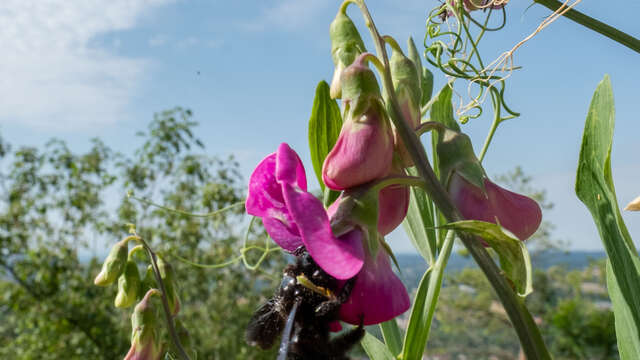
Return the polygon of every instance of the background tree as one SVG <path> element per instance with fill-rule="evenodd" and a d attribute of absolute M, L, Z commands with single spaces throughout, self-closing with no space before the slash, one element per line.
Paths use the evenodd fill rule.
<path fill-rule="evenodd" d="M 261 266 L 261 273 L 248 271 L 239 262 L 220 269 L 198 268 L 181 262 L 178 257 L 205 264 L 221 263 L 237 257 L 246 223 L 242 205 L 214 216 L 189 216 L 186 212 L 209 213 L 243 201 L 244 183 L 233 158 L 221 159 L 203 154 L 203 143 L 193 136 L 194 123 L 190 111 L 177 108 L 155 115 L 146 132 L 139 132 L 143 144 L 128 155 L 114 151 L 96 138 L 90 150 L 82 154 L 73 153 L 61 140 L 52 140 L 41 150 L 30 147 L 20 147 L 15 150 L 4 141 L 0 141 L 0 154 L 3 164 L 0 170 L 0 289 L 0 358 L 36 359 L 85 358 L 119 359 L 123 357 L 129 346 L 131 308 L 122 310 L 114 308 L 115 287 L 101 288 L 91 285 L 109 246 L 127 235 L 127 223 L 134 223 L 138 232 L 151 246 L 174 266 L 179 278 L 182 307 L 180 318 L 190 332 L 199 359 L 220 359 L 272 358 L 272 354 L 248 347 L 243 340 L 245 325 L 254 310 L 271 292 L 279 278 L 284 262 L 282 255 L 273 252 Z M 141 198 L 151 199 L 183 213 L 170 212 L 127 197 L 129 191 Z M 262 230 L 257 227 L 250 234 L 250 244 L 265 239 Z M 255 262 L 260 252 L 247 252 L 248 261 Z"/>

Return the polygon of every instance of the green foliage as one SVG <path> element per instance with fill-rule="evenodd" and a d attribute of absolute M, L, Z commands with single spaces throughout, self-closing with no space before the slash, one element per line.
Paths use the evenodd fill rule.
<path fill-rule="evenodd" d="M 583 270 L 568 271 L 562 267 L 552 267 L 546 271 L 538 270 L 534 272 L 535 291 L 526 299 L 527 306 L 533 314 L 555 359 L 617 359 L 617 350 L 613 318 L 606 292 L 603 263 L 595 263 Z M 472 359 L 515 359 L 520 350 L 517 340 L 513 334 L 503 308 L 497 301 L 481 271 L 476 268 L 469 268 L 449 276 L 441 292 L 437 315 L 433 325 L 434 329 L 429 342 L 430 355 L 446 354 L 450 359 L 462 354 Z"/>
<path fill-rule="evenodd" d="M 339 136 L 342 124 L 342 118 L 339 107 L 336 101 L 330 97 L 329 90 L 329 86 L 325 81 L 321 81 L 317 86 L 308 128 L 309 128 L 309 142 L 311 159 L 315 174 L 322 190 L 325 194 L 325 204 L 330 204 L 336 199 L 339 193 L 325 188 L 322 178 L 322 167 L 325 159 L 335 144 Z"/>
<path fill-rule="evenodd" d="M 589 209 L 596 224 L 608 256 L 607 273 L 609 292 L 613 303 L 616 321 L 616 331 L 618 335 L 618 344 L 622 359 L 640 359 L 640 260 L 637 251 L 622 219 L 616 197 L 611 170 L 611 152 L 615 119 L 614 112 L 613 94 L 609 78 L 605 76 L 598 86 L 593 96 L 585 124 L 576 182 L 576 194 Z"/>
<path fill-rule="evenodd" d="M 196 268 L 178 261 L 176 255 L 200 263 L 220 263 L 236 257 L 241 243 L 237 229 L 244 227 L 241 207 L 212 217 L 195 217 L 159 209 L 125 196 L 129 190 L 137 196 L 152 199 L 169 207 L 197 213 L 213 212 L 241 201 L 244 195 L 244 183 L 232 158 L 223 160 L 198 153 L 203 144 L 192 134 L 195 125 L 188 110 L 178 108 L 155 115 L 146 132 L 139 134 L 143 143 L 130 154 L 120 154 L 95 138 L 86 153 L 74 153 L 61 140 L 51 140 L 43 150 L 21 146 L 14 150 L 4 141 L 0 142 L 1 158 L 0 181 L 4 190 L 0 195 L 0 312 L 0 358 L 23 359 L 121 359 L 130 347 L 130 309 L 117 309 L 113 304 L 117 289 L 115 285 L 105 288 L 94 286 L 93 281 L 110 246 L 127 235 L 127 223 L 134 223 L 138 232 L 174 268 L 182 307 L 179 318 L 189 332 L 198 359 L 269 359 L 275 354 L 248 347 L 243 340 L 246 323 L 257 306 L 269 296 L 276 285 L 284 262 L 281 255 L 270 256 L 262 263 L 260 274 L 251 272 L 238 264 L 219 269 Z M 249 245 L 265 238 L 262 229 L 250 232 Z M 167 340 L 163 315 L 159 319 L 163 340 Z M 256 252 L 247 254 L 252 259 L 260 255 Z M 106 203 L 114 197 L 120 201 Z"/>

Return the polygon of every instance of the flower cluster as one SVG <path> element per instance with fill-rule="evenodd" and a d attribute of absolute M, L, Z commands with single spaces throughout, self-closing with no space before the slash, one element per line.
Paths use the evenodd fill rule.
<path fill-rule="evenodd" d="M 246 206 L 247 213 L 261 218 L 266 231 L 277 244 L 292 254 L 303 246 L 313 259 L 327 274 L 341 281 L 353 279 L 353 288 L 340 308 L 340 320 L 353 324 L 371 325 L 389 320 L 406 311 L 411 306 L 406 289 L 391 269 L 389 248 L 383 239 L 402 222 L 407 214 L 410 193 L 406 186 L 395 180 L 405 177 L 405 168 L 413 165 L 411 158 L 389 118 L 387 109 L 388 99 L 383 98 L 375 75 L 367 63 L 374 55 L 367 53 L 355 27 L 342 8 L 331 26 L 332 52 L 335 68 L 330 93 L 331 97 L 342 99 L 343 121 L 340 133 L 322 165 L 322 181 L 329 189 L 342 192 L 337 200 L 326 208 L 320 200 L 307 191 L 306 173 L 299 157 L 285 142 L 276 151 L 262 160 L 251 175 Z M 441 127 L 440 142 L 437 151 L 444 169 L 442 181 L 465 218 L 498 223 L 523 240 L 535 232 L 540 222 L 540 210 L 535 201 L 500 188 L 487 179 L 466 135 Z M 420 124 L 421 88 L 421 66 L 404 55 L 395 40 L 385 38 L 393 48 L 390 64 L 393 85 L 402 114 L 409 128 L 417 129 Z"/>

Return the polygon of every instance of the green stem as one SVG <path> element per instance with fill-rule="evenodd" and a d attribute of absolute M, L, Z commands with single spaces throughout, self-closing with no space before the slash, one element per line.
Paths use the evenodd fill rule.
<path fill-rule="evenodd" d="M 157 259 L 156 255 L 147 243 L 142 238 L 137 235 L 134 235 L 136 240 L 142 245 L 147 252 L 151 262 L 155 278 L 161 291 L 161 297 L 169 334 L 178 352 L 178 354 L 182 360 L 190 360 L 190 359 L 182 345 L 177 334 L 173 320 L 173 316 L 169 307 L 166 291 L 157 263 Z"/>
<path fill-rule="evenodd" d="M 640 40 L 615 28 L 597 20 L 574 9 L 571 9 L 563 15 L 567 18 L 600 34 L 605 36 L 621 44 L 638 53 L 640 53 Z M 534 0 L 534 2 L 546 7 L 554 12 L 562 6 L 562 2 L 555 0 Z"/>
<path fill-rule="evenodd" d="M 383 41 L 363 0 L 356 0 L 365 20 L 366 25 L 370 30 L 378 54 L 382 59 L 385 66 L 385 72 L 381 74 L 385 89 L 388 94 L 390 115 L 395 126 L 410 154 L 419 174 L 426 182 L 426 191 L 448 221 L 453 222 L 463 220 L 462 216 L 453 203 L 431 167 L 424 149 L 413 129 L 409 127 L 402 114 L 392 83 L 389 68 L 389 61 Z M 524 352 L 529 360 L 544 359 L 551 359 L 540 332 L 523 302 L 513 289 L 482 245 L 480 241 L 474 237 L 463 233 L 458 233 L 458 235 L 493 287 L 502 303 L 511 321 L 520 340 Z"/>
<path fill-rule="evenodd" d="M 494 92 L 491 92 L 492 101 L 494 109 L 494 118 L 488 133 L 481 151 L 478 157 L 479 161 L 482 162 L 494 135 L 501 121 L 501 103 L 499 99 L 496 99 Z"/>
<path fill-rule="evenodd" d="M 384 188 L 393 185 L 414 186 L 425 187 L 425 182 L 422 178 L 418 177 L 410 176 L 390 176 L 381 179 L 372 184 L 368 191 L 378 192 Z"/>

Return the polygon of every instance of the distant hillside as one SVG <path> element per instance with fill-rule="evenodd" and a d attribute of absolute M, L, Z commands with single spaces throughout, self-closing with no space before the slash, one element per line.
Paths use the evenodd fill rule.
<path fill-rule="evenodd" d="M 563 266 L 571 270 L 585 268 L 592 261 L 604 258 L 607 255 L 602 251 L 573 251 L 569 252 L 545 252 L 532 255 L 532 260 L 534 268 L 539 269 L 547 269 L 552 266 L 556 265 Z M 417 287 L 421 277 L 427 267 L 425 260 L 420 256 L 416 254 L 397 254 L 396 256 L 401 269 L 402 269 L 400 276 L 405 284 L 410 288 Z M 446 272 L 455 272 L 468 267 L 476 267 L 475 263 L 472 258 L 453 253 L 448 262 Z"/>

